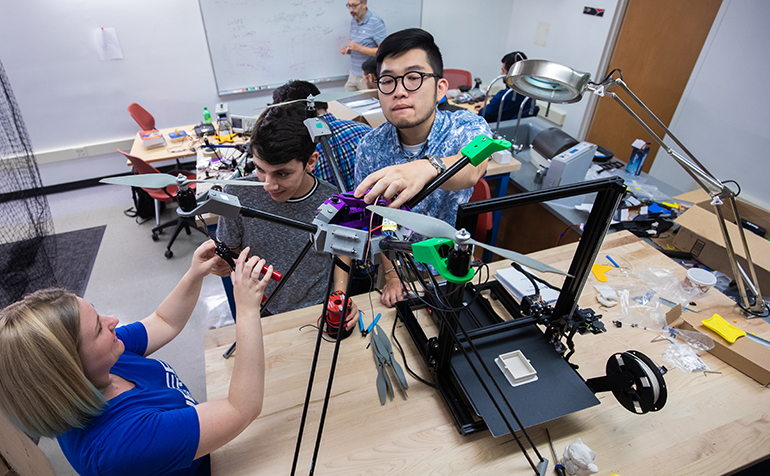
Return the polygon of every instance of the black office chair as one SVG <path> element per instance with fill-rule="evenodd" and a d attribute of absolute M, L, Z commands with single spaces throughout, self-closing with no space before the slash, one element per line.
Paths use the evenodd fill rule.
<path fill-rule="evenodd" d="M 161 189 L 143 188 L 156 202 L 156 226 L 152 230 L 152 237 L 153 241 L 158 241 L 160 235 L 164 229 L 173 226 L 175 229 L 168 243 L 165 255 L 169 259 L 174 256 L 171 247 L 183 228 L 189 236 L 191 233 L 191 229 L 195 229 L 207 236 L 209 234 L 203 228 L 198 227 L 194 217 L 183 217 L 179 216 L 173 220 L 159 225 L 159 212 L 158 201 L 170 202 L 175 201 L 178 187 L 174 185 Z M 145 161 L 128 153 L 118 149 L 132 164 L 136 174 L 160 173 L 157 169 Z M 189 178 L 196 178 L 194 172 L 181 170 L 177 172 L 182 173 Z M 189 184 L 193 189 L 195 184 Z"/>

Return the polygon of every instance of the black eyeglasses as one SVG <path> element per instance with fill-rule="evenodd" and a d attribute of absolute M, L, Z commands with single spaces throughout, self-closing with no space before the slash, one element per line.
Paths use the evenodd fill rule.
<path fill-rule="evenodd" d="M 429 77 L 441 78 L 437 73 L 427 73 L 412 71 L 400 76 L 382 75 L 377 78 L 377 84 L 379 91 L 385 94 L 392 94 L 396 89 L 398 80 L 401 79 L 404 89 L 410 92 L 417 91 L 423 84 L 424 78 Z"/>

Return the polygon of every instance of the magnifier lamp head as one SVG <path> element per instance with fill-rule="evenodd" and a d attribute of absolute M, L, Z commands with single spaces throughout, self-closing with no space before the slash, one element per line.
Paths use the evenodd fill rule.
<path fill-rule="evenodd" d="M 583 93 L 590 80 L 590 74 L 578 71 L 560 64 L 544 60 L 522 60 L 512 65 L 505 79 L 506 84 L 520 94 L 534 99 L 552 103 L 572 103 L 580 101 Z"/>

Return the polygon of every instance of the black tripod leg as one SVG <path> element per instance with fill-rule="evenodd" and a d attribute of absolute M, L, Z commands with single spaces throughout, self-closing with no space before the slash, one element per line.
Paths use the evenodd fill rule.
<path fill-rule="evenodd" d="M 349 295 L 352 282 L 352 270 L 356 260 L 351 260 L 351 264 L 346 285 L 345 299 L 343 303 L 342 312 L 338 328 L 338 332 L 334 350 L 326 392 L 317 435 L 315 445 L 313 456 L 311 463 L 309 474 L 313 476 L 321 441 L 325 419 L 328 407 L 338 355 L 348 309 Z M 331 274 L 334 275 L 334 267 Z"/>
<path fill-rule="evenodd" d="M 283 277 L 266 301 L 261 306 L 260 310 L 266 309 L 294 272 L 312 246 L 312 240 L 309 240 L 289 269 L 283 276 Z M 230 347 L 222 356 L 226 359 L 232 356 L 236 349 L 236 343 L 234 342 Z"/>
<path fill-rule="evenodd" d="M 313 359 L 311 367 L 308 385 L 302 414 L 291 471 L 292 476 L 295 474 L 297 464 L 307 415 L 317 363 L 323 334 L 323 330 L 326 324 L 326 320 L 328 305 L 328 297 L 333 287 L 335 266 L 336 266 L 332 260 L 332 264 L 326 290 L 327 297 L 324 301 L 323 309 L 316 342 Z"/>

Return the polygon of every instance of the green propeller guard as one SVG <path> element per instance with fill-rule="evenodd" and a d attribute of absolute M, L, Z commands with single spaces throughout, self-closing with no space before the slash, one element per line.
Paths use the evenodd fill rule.
<path fill-rule="evenodd" d="M 462 283 L 469 282 L 473 277 L 475 273 L 473 269 L 469 269 L 468 273 L 464 276 L 457 276 L 450 272 L 447 266 L 448 256 L 442 257 L 441 248 L 447 246 L 452 247 L 455 243 L 451 240 L 439 238 L 433 238 L 424 241 L 412 244 L 412 252 L 415 260 L 419 262 L 431 265 L 448 281 L 454 283 Z"/>
<path fill-rule="evenodd" d="M 462 154 L 470 159 L 470 163 L 474 166 L 477 166 L 489 157 L 495 152 L 510 149 L 512 144 L 508 141 L 503 139 L 492 139 L 483 135 L 479 135 L 461 150 Z"/>

